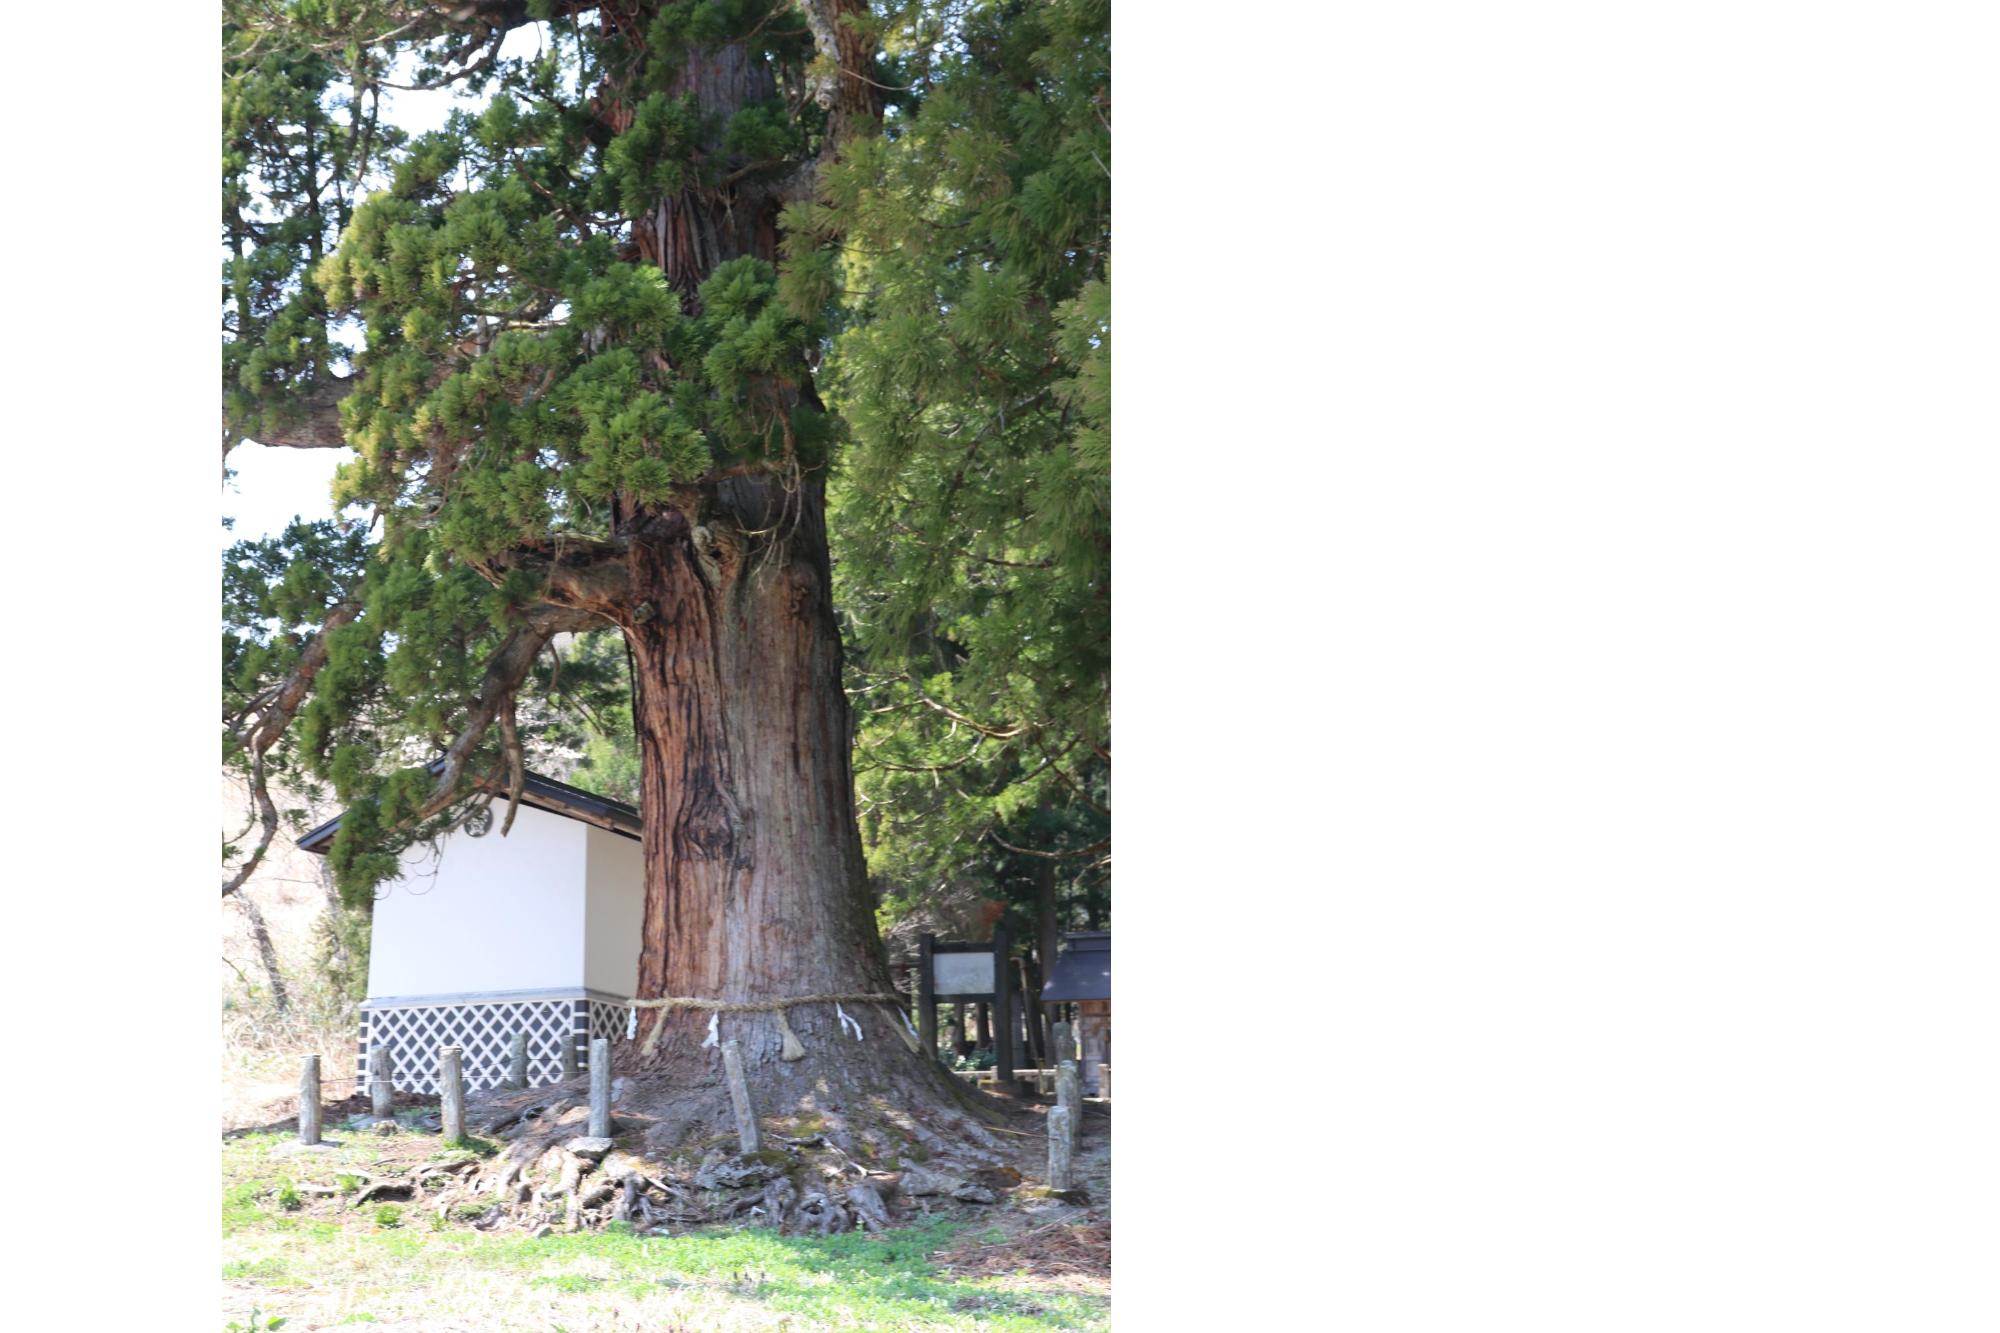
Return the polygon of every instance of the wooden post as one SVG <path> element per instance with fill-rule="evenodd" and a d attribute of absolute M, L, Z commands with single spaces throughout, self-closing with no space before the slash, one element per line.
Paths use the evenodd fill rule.
<path fill-rule="evenodd" d="M 392 1118 L 393 1112 L 393 1060 L 391 1048 L 384 1043 L 371 1048 L 369 1059 L 369 1084 L 372 1114 L 379 1120 Z"/>
<path fill-rule="evenodd" d="M 439 1047 L 438 1060 L 442 1133 L 446 1143 L 462 1142 L 465 1137 L 465 1091 L 462 1073 L 462 1048 L 453 1045 Z"/>
<path fill-rule="evenodd" d="M 1065 1060 L 1057 1067 L 1054 1079 L 1054 1089 L 1059 1108 L 1070 1112 L 1069 1123 L 1073 1147 L 1080 1140 L 1082 1117 L 1082 1093 L 1078 1067 L 1073 1060 Z"/>
<path fill-rule="evenodd" d="M 1011 1095 L 1015 1090 L 1014 1036 L 1015 1026 L 1011 1010 L 1010 937 L 1004 926 L 996 926 L 993 937 L 995 987 L 993 1002 L 993 1025 L 995 1041 L 995 1065 L 996 1081 L 1003 1094 Z"/>
<path fill-rule="evenodd" d="M 979 1048 L 990 1047 L 993 1042 L 988 1003 L 980 1003 L 975 1006 L 975 1046 Z"/>
<path fill-rule="evenodd" d="M 517 1031 L 512 1040 L 507 1081 L 507 1087 L 521 1090 L 527 1086 L 528 1051 L 528 1039 L 525 1031 Z"/>
<path fill-rule="evenodd" d="M 302 1057 L 298 1122 L 298 1141 L 305 1145 L 318 1145 L 321 1141 L 321 1109 L 320 1058 L 317 1054 Z"/>
<path fill-rule="evenodd" d="M 590 1041 L 589 1062 L 589 1108 L 588 1131 L 590 1138 L 611 1138 L 611 1092 L 612 1072 L 609 1038 L 595 1038 Z"/>
<path fill-rule="evenodd" d="M 761 1137 L 750 1099 L 738 1041 L 730 1038 L 721 1043 L 722 1058 L 737 1125 L 741 1153 L 748 1154 L 760 1151 Z"/>
<path fill-rule="evenodd" d="M 929 1058 L 936 1059 L 938 1054 L 937 1009 L 934 957 L 935 934 L 923 934 L 920 938 L 920 953 L 918 985 L 918 1016 L 920 1045 Z"/>
<path fill-rule="evenodd" d="M 1073 1156 L 1074 1140 L 1070 1124 L 1072 1112 L 1058 1105 L 1047 1112 L 1049 1145 L 1048 1187 L 1053 1191 L 1066 1192 L 1074 1187 Z"/>

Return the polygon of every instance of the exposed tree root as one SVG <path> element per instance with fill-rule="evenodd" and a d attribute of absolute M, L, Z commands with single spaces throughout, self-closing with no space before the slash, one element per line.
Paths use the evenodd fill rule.
<path fill-rule="evenodd" d="M 489 1158 L 428 1167 L 403 1182 L 369 1182 L 365 1197 L 421 1198 L 429 1208 L 482 1230 L 573 1231 L 620 1223 L 638 1232 L 746 1222 L 793 1234 L 825 1235 L 860 1228 L 876 1232 L 939 1208 L 991 1208 L 1026 1179 L 1017 1163 L 1033 1168 L 1039 1138 L 1005 1123 L 1013 1113 L 998 1099 L 970 1091 L 938 1070 L 886 1078 L 881 1067 L 827 1057 L 755 1063 L 752 1090 L 765 1147 L 753 1154 L 739 1152 L 733 1108 L 714 1051 L 688 1045 L 649 1068 L 614 1080 L 612 1140 L 587 1139 L 588 1089 L 584 1079 L 522 1091 L 498 1090 L 472 1097 L 468 1117 L 476 1133 L 498 1140 L 502 1149 Z"/>

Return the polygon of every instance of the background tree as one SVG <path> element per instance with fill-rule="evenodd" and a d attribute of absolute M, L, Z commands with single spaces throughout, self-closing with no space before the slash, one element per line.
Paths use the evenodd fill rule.
<path fill-rule="evenodd" d="M 848 297 L 822 382 L 854 434 L 833 498 L 838 603 L 854 652 L 850 675 L 859 718 L 857 784 L 871 870 L 885 895 L 883 920 L 912 950 L 918 928 L 955 929 L 971 896 L 1003 902 L 1010 928 L 1044 968 L 1061 928 L 1107 919 L 1109 870 L 1109 383 L 1110 123 L 1108 3 L 985 6 L 966 13 L 924 96 L 888 135 L 859 146 L 834 169 L 791 244 L 819 230 L 841 238 L 839 279 Z M 787 279 L 827 281 L 833 269 L 800 260 Z"/>
<path fill-rule="evenodd" d="M 598 653 L 558 664 L 558 636 L 616 632 L 627 652 L 647 881 L 638 993 L 745 1001 L 890 991 L 853 810 L 852 734 L 828 547 L 827 472 L 846 435 L 818 385 L 831 340 L 854 341 L 850 396 L 870 455 L 896 378 L 862 335 L 882 320 L 952 325 L 951 302 L 1018 292 L 1049 307 L 986 335 L 990 357 L 1040 357 L 1000 372 L 1016 422 L 961 425 L 1002 447 L 956 482 L 912 493 L 933 536 L 971 511 L 958 492 L 1028 483 L 1062 489 L 1060 454 L 1099 489 L 1066 517 L 1025 496 L 1035 521 L 969 537 L 974 556 L 1020 550 L 1049 578 L 973 585 L 943 564 L 882 600 L 881 707 L 988 706 L 1025 756 L 1062 755 L 1069 779 L 1088 784 L 1084 754 L 1109 762 L 1101 706 L 1058 660 L 1095 650 L 1045 620 L 1042 642 L 982 640 L 972 620 L 1023 627 L 1103 595 L 1101 543 L 1058 533 L 1102 501 L 1103 341 L 1102 237 L 1083 250 L 1006 147 L 1041 119 L 1070 125 L 1078 82 L 1034 52 L 1087 46 L 1102 5 L 906 5 L 872 15 L 860 0 L 582 3 L 485 0 L 444 8 L 367 0 L 300 0 L 225 8 L 226 442 L 354 447 L 334 498 L 366 509 L 372 541 L 322 525 L 237 555 L 229 749 L 259 792 L 278 765 L 327 783 L 349 811 L 329 858 L 346 895 L 394 873 L 398 848 L 440 830 L 484 790 L 520 788 L 536 706 L 559 718 L 612 676 Z M 785 1063 L 776 1018 L 730 1014 L 764 1107 L 808 1096 L 853 1108 L 886 1096 L 912 1111 L 941 1113 L 962 1090 L 889 1034 L 902 1016 L 882 1007 L 875 1041 L 839 1046 L 830 1004 L 791 1011 L 809 1054 Z M 979 225 L 1012 248 L 974 259 L 989 280 L 935 268 L 878 271 L 869 245 L 924 209 L 888 197 L 925 184 L 932 154 L 967 151 Z M 686 1124 L 723 1119 L 726 1102 L 698 1046 L 707 1018 L 680 1012 L 665 1024 L 658 1094 Z M 435 132 L 405 138 L 381 122 L 381 89 L 449 83 L 484 99 Z M 908 670 L 910 608 L 930 590 L 966 585 L 927 632 L 979 662 L 948 686 Z M 907 392 L 937 378 L 941 411 L 970 418 L 983 400 L 924 363 L 902 368 Z M 947 424 L 937 419 L 886 443 L 880 475 L 901 478 Z M 968 122 L 958 143 L 945 117 L 885 154 L 959 85 Z M 856 568 L 896 563 L 856 508 Z M 528 27 L 537 50 L 515 58 L 507 35 Z M 268 816 L 234 874 L 275 835 Z M 1040 40 L 999 41 L 1014 23 Z"/>

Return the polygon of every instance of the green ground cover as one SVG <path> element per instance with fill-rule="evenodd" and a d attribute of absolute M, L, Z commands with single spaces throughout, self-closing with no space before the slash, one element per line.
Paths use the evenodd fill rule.
<path fill-rule="evenodd" d="M 225 1319 L 244 1321 L 252 1310 L 288 1318 L 287 1331 L 370 1323 L 442 1330 L 649 1330 L 730 1333 L 740 1330 L 1095 1330 L 1109 1328 L 1108 1297 L 1019 1275 L 965 1279 L 941 1271 L 934 1256 L 953 1244 L 986 1238 L 980 1228 L 943 1222 L 871 1236 L 784 1237 L 756 1228 L 641 1237 L 623 1229 L 542 1237 L 475 1232 L 417 1205 L 347 1208 L 342 1197 L 301 1193 L 300 1184 L 354 1181 L 382 1156 L 381 1144 L 350 1135 L 325 1153 L 287 1154 L 284 1135 L 246 1135 L 225 1143 L 223 1204 Z"/>

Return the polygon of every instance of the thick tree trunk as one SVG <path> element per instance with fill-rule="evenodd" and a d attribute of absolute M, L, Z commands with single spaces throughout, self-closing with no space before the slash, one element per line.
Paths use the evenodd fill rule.
<path fill-rule="evenodd" d="M 890 993 L 886 958 L 874 926 L 852 801 L 849 716 L 840 678 L 841 651 L 831 605 L 820 482 L 808 476 L 789 497 L 766 478 L 726 482 L 706 524 L 692 528 L 678 511 L 664 515 L 632 550 L 632 608 L 627 632 L 638 673 L 637 718 L 648 883 L 639 991 L 746 1002 L 817 993 Z M 706 1016 L 683 1014 L 676 1021 L 706 1025 Z M 767 538 L 747 534 L 776 527 Z"/>
<path fill-rule="evenodd" d="M 812 473 L 788 482 L 756 476 L 725 481 L 690 515 L 670 509 L 639 524 L 630 549 L 630 604 L 617 613 L 635 658 L 646 890 L 637 993 L 758 1004 L 811 995 L 893 995 L 853 811 L 850 717 L 841 681 L 841 648 L 831 602 L 822 482 Z M 962 1084 L 909 1048 L 900 1002 L 842 1002 L 861 1038 L 829 1002 L 791 1007 L 785 1016 L 807 1054 L 783 1060 L 785 1024 L 772 1012 L 713 1015 L 717 1039 L 738 1041 L 752 1100 L 760 1115 L 781 1116 L 808 1106 L 823 1113 L 880 1101 L 916 1111 L 970 1106 Z M 707 1012 L 670 1010 L 654 1052 L 623 1048 L 621 1066 L 666 1076 L 657 1086 L 678 1102 L 671 1117 L 714 1124 L 727 1110 Z M 642 1038 L 657 1019 L 647 1012 Z"/>
<path fill-rule="evenodd" d="M 638 961 L 638 995 L 761 1005 L 811 995 L 893 995 L 853 809 L 850 718 L 841 678 L 841 647 L 832 605 L 823 473 L 788 467 L 714 482 L 669 505 L 647 507 L 620 496 L 619 533 L 628 540 L 622 603 L 590 607 L 621 626 L 633 655 L 646 888 Z M 906 1044 L 901 1003 L 842 1001 L 792 1006 L 784 1012 L 645 1011 L 638 1042 L 621 1044 L 614 1059 L 638 1078 L 659 1122 L 648 1139 L 662 1148 L 698 1126 L 729 1128 L 734 1120 L 711 1033 L 738 1044 L 750 1101 L 760 1116 L 780 1117 L 809 1105 L 841 1133 L 843 1108 L 886 1105 L 921 1114 L 974 1108 L 963 1084 Z M 776 261 L 778 190 L 750 173 L 739 184 L 683 190 L 633 221 L 633 257 L 658 265 L 691 311 L 699 285 L 722 263 L 744 256 Z M 689 54 L 674 84 L 719 121 L 776 91 L 769 66 L 729 47 Z M 631 121 L 623 89 L 603 89 L 606 121 L 615 133 Z M 809 368 L 801 363 L 780 396 L 816 406 Z M 603 12 L 606 22 L 642 33 L 654 6 Z M 806 1052 L 785 1060 L 787 1022 Z M 657 1021 L 663 1025 L 650 1054 L 642 1050 Z M 857 8 L 843 0 L 813 12 Z"/>

